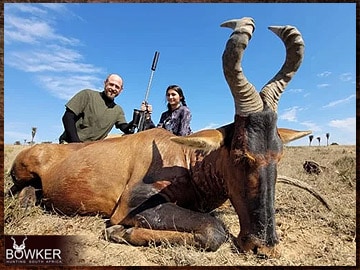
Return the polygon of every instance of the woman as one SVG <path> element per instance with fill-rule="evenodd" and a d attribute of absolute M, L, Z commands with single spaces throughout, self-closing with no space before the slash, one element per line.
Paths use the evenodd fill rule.
<path fill-rule="evenodd" d="M 171 132 L 176 135 L 181 136 L 192 134 L 191 133 L 190 123 L 191 119 L 191 113 L 189 109 L 186 104 L 185 97 L 181 88 L 177 85 L 170 85 L 166 91 L 166 98 L 168 103 L 167 106 L 168 110 L 162 113 L 159 123 L 157 127 L 163 128 Z"/>

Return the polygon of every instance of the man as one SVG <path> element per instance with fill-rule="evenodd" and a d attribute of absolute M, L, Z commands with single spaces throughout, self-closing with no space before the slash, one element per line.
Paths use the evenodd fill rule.
<path fill-rule="evenodd" d="M 118 74 L 110 74 L 106 79 L 104 83 L 104 91 L 100 92 L 88 89 L 83 90 L 77 93 L 66 105 L 66 110 L 62 118 L 63 125 L 65 130 L 59 139 L 59 143 L 66 143 L 92 141 L 104 139 L 114 126 L 122 131 L 126 134 L 133 134 L 136 126 L 131 120 L 130 124 L 126 122 L 124 112 L 122 108 L 113 101 L 123 90 L 123 80 Z M 142 104 L 142 110 L 148 109 L 151 114 L 151 105 L 145 108 Z"/>

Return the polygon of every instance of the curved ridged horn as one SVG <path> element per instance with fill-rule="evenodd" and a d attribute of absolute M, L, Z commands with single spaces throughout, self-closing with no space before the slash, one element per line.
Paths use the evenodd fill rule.
<path fill-rule="evenodd" d="M 277 112 L 277 107 L 279 99 L 285 88 L 289 82 L 295 74 L 299 67 L 303 59 L 304 53 L 304 42 L 302 37 L 299 31 L 295 27 L 291 26 L 271 26 L 273 27 L 268 27 L 271 31 L 278 35 L 284 43 L 286 48 L 286 58 L 284 63 L 280 70 L 261 90 L 260 95 L 264 102 L 275 112 Z"/>
<path fill-rule="evenodd" d="M 226 46 L 222 56 L 223 66 L 223 70 L 225 77 L 233 95 L 235 104 L 235 113 L 242 116 L 245 116 L 251 113 L 262 111 L 263 107 L 263 103 L 259 94 L 251 83 L 249 83 L 242 70 L 241 63 L 243 53 L 252 35 L 255 28 L 254 21 L 252 18 L 244 17 L 245 18 L 226 21 L 220 25 L 223 27 L 228 27 L 234 30 L 226 44 Z"/>

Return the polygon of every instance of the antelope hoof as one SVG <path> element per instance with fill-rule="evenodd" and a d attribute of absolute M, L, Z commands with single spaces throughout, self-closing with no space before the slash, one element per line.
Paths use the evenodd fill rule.
<path fill-rule="evenodd" d="M 243 252 L 247 252 L 251 251 L 255 254 L 260 258 L 266 259 L 271 258 L 278 258 L 282 255 L 281 254 L 280 250 L 277 245 L 272 246 L 266 245 L 264 241 L 260 240 L 255 237 L 249 236 L 251 237 L 247 236 L 246 237 L 242 237 L 238 238 L 236 242 L 236 246 Z"/>
<path fill-rule="evenodd" d="M 124 238 L 126 231 L 125 227 L 121 225 L 113 225 L 113 226 L 106 228 L 105 232 L 106 236 L 104 237 L 108 240 L 111 240 L 117 243 L 127 243 L 127 242 Z"/>
<path fill-rule="evenodd" d="M 35 206 L 36 202 L 36 191 L 34 187 L 30 186 L 24 188 L 20 191 L 19 196 L 20 207 L 22 208 L 26 208 L 30 207 Z"/>
<path fill-rule="evenodd" d="M 267 259 L 268 258 L 273 258 L 277 259 L 281 257 L 281 252 L 278 246 L 272 247 L 263 246 L 258 248 L 257 247 L 256 253 L 258 257 Z"/>

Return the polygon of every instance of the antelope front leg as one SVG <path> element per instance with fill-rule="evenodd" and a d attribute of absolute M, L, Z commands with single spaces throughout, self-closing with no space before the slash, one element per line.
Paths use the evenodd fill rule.
<path fill-rule="evenodd" d="M 218 220 L 208 214 L 201 213 L 182 208 L 172 203 L 164 203 L 152 208 L 147 209 L 137 214 L 133 217 L 127 217 L 121 224 L 110 227 L 106 229 L 107 238 L 119 243 L 126 242 L 131 244 L 144 246 L 153 243 L 159 244 L 164 241 L 174 244 L 188 244 L 203 248 L 210 251 L 217 250 L 227 237 L 223 224 Z"/>

